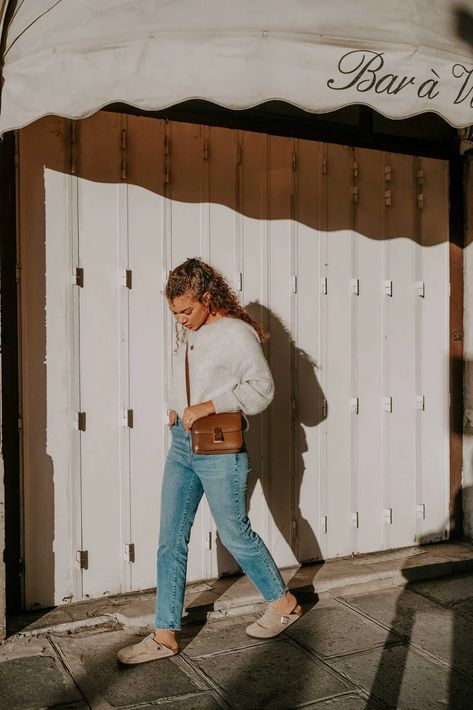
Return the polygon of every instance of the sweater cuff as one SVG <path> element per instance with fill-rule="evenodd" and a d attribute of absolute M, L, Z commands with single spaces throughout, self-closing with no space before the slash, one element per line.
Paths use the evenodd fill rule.
<path fill-rule="evenodd" d="M 229 391 L 217 396 L 212 398 L 213 406 L 214 404 L 215 413 L 218 414 L 225 412 L 238 411 L 240 408 L 232 391 Z"/>

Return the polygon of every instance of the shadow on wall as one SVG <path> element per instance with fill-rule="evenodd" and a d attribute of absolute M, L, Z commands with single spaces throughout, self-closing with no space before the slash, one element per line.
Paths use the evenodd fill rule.
<path fill-rule="evenodd" d="M 269 360 L 275 386 L 275 395 L 270 408 L 260 415 L 251 418 L 251 425 L 246 437 L 252 469 L 248 485 L 247 498 L 250 502 L 259 478 L 266 503 L 279 533 L 299 563 L 321 560 L 323 556 L 315 532 L 301 509 L 301 492 L 305 471 L 304 455 L 309 449 L 305 428 L 317 427 L 326 417 L 329 409 L 323 410 L 325 398 L 316 374 L 317 363 L 303 350 L 297 346 L 289 331 L 278 317 L 266 307 L 256 302 L 251 302 L 245 306 L 250 315 L 269 328 L 271 336 L 268 342 Z M 217 537 L 218 574 L 238 567 Z M 287 396 L 291 381 L 296 382 L 293 394 L 297 402 L 297 417 L 292 418 L 292 413 L 289 405 L 292 398 Z M 271 450 L 267 452 L 267 439 L 263 433 L 264 429 L 263 418 L 267 415 L 271 432 Z M 312 464 L 314 495 L 318 497 L 320 471 Z M 288 427 L 287 422 L 292 420 L 292 436 L 287 437 Z M 318 500 L 313 495 L 314 505 L 317 508 Z M 292 506 L 286 505 L 288 496 Z M 292 369 L 293 377 L 288 376 Z M 265 466 L 263 471 L 260 462 Z"/>

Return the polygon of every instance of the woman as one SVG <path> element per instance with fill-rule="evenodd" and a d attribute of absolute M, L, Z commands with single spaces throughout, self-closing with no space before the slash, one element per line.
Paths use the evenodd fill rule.
<path fill-rule="evenodd" d="M 166 461 L 162 486 L 160 527 L 157 568 L 156 630 L 139 643 L 121 649 L 117 656 L 122 663 L 133 664 L 167 657 L 179 653 L 176 632 L 180 629 L 184 600 L 189 536 L 199 502 L 205 492 L 221 540 L 269 604 L 264 615 L 245 629 L 250 636 L 264 638 L 275 637 L 300 617 L 301 609 L 285 584 L 274 561 L 262 540 L 252 529 L 247 515 L 246 502 L 247 479 L 250 468 L 246 445 L 236 454 L 193 454 L 191 442 L 191 427 L 195 421 L 210 414 L 242 410 L 244 415 L 258 414 L 268 406 L 274 396 L 274 383 L 260 344 L 266 336 L 261 327 L 243 308 L 221 274 L 200 259 L 188 259 L 170 273 L 166 287 L 166 297 L 176 320 L 176 341 L 177 355 L 168 401 L 172 443 Z M 185 370 L 185 348 L 188 352 L 191 400 L 188 407 Z"/>

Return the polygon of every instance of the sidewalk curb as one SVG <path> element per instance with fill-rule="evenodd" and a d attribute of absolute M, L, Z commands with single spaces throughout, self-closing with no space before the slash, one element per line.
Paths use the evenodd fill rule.
<path fill-rule="evenodd" d="M 369 555 L 317 564 L 283 569 L 282 573 L 289 587 L 301 602 L 316 601 L 320 596 L 331 595 L 336 596 L 371 592 L 381 589 L 395 587 L 405 587 L 417 582 L 473 571 L 473 546 L 460 543 L 454 547 L 458 559 L 451 559 L 443 553 L 441 544 L 406 549 L 404 557 L 400 552 L 386 552 L 386 562 L 380 554 L 373 556 Z M 149 613 L 142 608 L 150 594 L 149 590 L 120 596 L 126 601 L 125 607 L 132 610 L 129 615 L 119 608 L 124 605 L 110 600 L 110 611 L 102 609 L 95 617 L 84 605 L 85 616 L 74 620 L 42 625 L 32 625 L 16 632 L 17 637 L 34 637 L 50 633 L 65 634 L 98 627 L 118 625 L 130 628 L 154 627 L 154 613 Z M 183 619 L 183 625 L 255 613 L 264 609 L 265 603 L 262 597 L 243 576 L 218 580 L 219 586 L 228 581 L 230 586 L 239 584 L 247 589 L 231 594 L 213 592 L 213 601 L 206 600 L 200 603 L 198 598 L 191 602 L 188 598 L 197 593 L 198 584 L 188 586 L 186 594 L 189 606 Z M 380 557 L 384 565 L 394 562 L 391 569 L 375 570 Z M 317 580 L 322 568 L 329 578 Z M 302 576 L 308 581 L 303 584 L 296 580 Z M 422 557 L 425 553 L 430 560 L 423 564 Z M 407 566 L 395 567 L 402 562 L 406 564 L 407 559 Z M 343 571 L 337 574 L 337 564 Z M 116 611 L 112 610 L 115 603 L 118 607 Z M 84 602 L 78 602 L 79 609 Z M 133 614 L 134 605 L 137 613 Z M 213 590 L 209 582 L 208 587 Z"/>

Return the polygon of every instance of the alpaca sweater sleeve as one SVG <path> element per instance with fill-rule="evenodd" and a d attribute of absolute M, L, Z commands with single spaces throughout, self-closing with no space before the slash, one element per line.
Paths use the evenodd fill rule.
<path fill-rule="evenodd" d="M 227 317 L 223 317 L 208 325 L 204 325 L 196 332 L 190 331 L 186 333 L 188 346 L 190 385 L 190 405 L 212 400 L 216 413 L 242 410 L 243 414 L 252 415 L 262 412 L 272 401 L 274 394 L 274 382 L 257 334 L 251 326 L 240 319 Z M 181 416 L 187 404 L 185 380 L 185 358 L 186 342 L 180 345 L 174 364 L 174 370 L 168 397 L 168 406 Z"/>

